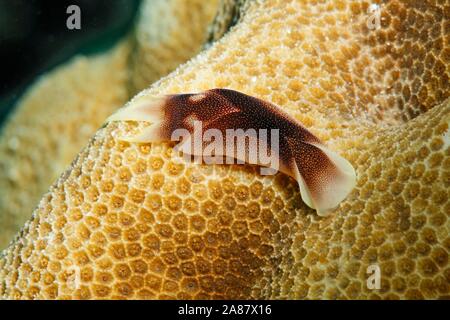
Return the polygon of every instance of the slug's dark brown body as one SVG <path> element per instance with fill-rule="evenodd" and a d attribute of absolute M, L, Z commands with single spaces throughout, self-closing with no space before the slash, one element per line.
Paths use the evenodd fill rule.
<path fill-rule="evenodd" d="M 135 142 L 152 142 L 172 140 L 173 134 L 177 129 L 184 129 L 193 134 L 195 121 L 202 123 L 202 132 L 212 129 L 219 130 L 225 137 L 227 130 L 234 129 L 253 130 L 258 131 L 262 129 L 273 130 L 278 130 L 279 138 L 277 150 L 273 148 L 274 142 L 271 135 L 267 134 L 267 141 L 263 141 L 258 136 L 256 145 L 246 142 L 242 153 L 245 157 L 237 157 L 235 153 L 230 153 L 224 144 L 220 156 L 231 157 L 247 162 L 251 155 L 259 150 L 258 146 L 264 143 L 268 146 L 269 155 L 277 157 L 279 165 L 275 168 L 297 180 L 299 184 L 302 198 L 306 204 L 317 210 L 319 214 L 325 214 L 338 205 L 349 193 L 354 187 L 356 178 L 354 169 L 349 162 L 324 146 L 321 141 L 298 122 L 273 104 L 251 96 L 230 89 L 213 89 L 197 94 L 177 94 L 142 102 L 121 110 L 108 120 L 113 121 L 123 120 L 146 121 L 154 123 L 137 136 L 124 139 Z M 186 147 L 186 143 L 179 149 L 188 154 L 196 154 L 190 146 L 194 142 L 190 141 Z M 202 140 L 202 147 L 206 144 Z M 256 164 L 265 165 L 259 162 Z"/>

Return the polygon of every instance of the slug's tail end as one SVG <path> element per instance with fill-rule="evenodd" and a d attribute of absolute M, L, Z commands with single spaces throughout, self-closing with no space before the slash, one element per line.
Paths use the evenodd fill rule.
<path fill-rule="evenodd" d="M 352 165 L 345 159 L 333 151 L 318 143 L 301 143 L 302 152 L 299 156 L 295 157 L 292 167 L 293 175 L 296 179 L 299 185 L 302 199 L 308 206 L 316 210 L 319 216 L 326 216 L 332 212 L 350 193 L 356 185 L 356 173 Z"/>
<path fill-rule="evenodd" d="M 161 122 L 164 117 L 164 107 L 166 103 L 167 97 L 152 97 L 143 99 L 133 102 L 128 106 L 119 110 L 108 118 L 105 122 L 122 121 L 138 121 L 157 122 Z"/>
<path fill-rule="evenodd" d="M 165 119 L 165 115 L 164 108 L 166 104 L 166 97 L 158 97 L 150 99 L 146 98 L 145 100 L 137 101 L 126 107 L 119 110 L 108 118 L 105 122 L 122 121 L 144 121 L 152 123 L 152 124 L 137 135 L 131 136 L 119 137 L 120 140 L 139 143 L 158 142 L 166 140 L 163 134 L 163 123 Z"/>

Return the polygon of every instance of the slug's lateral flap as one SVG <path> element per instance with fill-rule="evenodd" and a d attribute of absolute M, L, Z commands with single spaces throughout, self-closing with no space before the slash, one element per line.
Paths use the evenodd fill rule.
<path fill-rule="evenodd" d="M 317 211 L 319 215 L 326 215 L 331 210 L 335 208 L 349 195 L 356 185 L 356 172 L 350 162 L 335 152 L 322 145 L 315 145 L 328 157 L 335 167 L 332 171 L 336 173 L 330 176 L 330 181 L 323 190 L 321 196 L 321 205 Z"/>
<path fill-rule="evenodd" d="M 356 185 L 356 174 L 354 169 L 348 161 L 319 143 L 311 143 L 299 141 L 295 141 L 291 138 L 287 138 L 292 157 L 291 163 L 289 167 L 291 171 L 290 175 L 294 177 L 298 182 L 302 198 L 305 203 L 312 208 L 316 209 L 318 214 L 322 216 L 326 216 L 334 209 L 346 198 Z"/>

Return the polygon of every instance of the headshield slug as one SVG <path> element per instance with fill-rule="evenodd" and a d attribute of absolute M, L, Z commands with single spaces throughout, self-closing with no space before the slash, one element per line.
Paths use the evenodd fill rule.
<path fill-rule="evenodd" d="M 136 136 L 120 138 L 127 141 L 140 143 L 182 140 L 177 149 L 190 156 L 207 156 L 214 159 L 209 163 L 223 163 L 217 160 L 227 158 L 268 167 L 274 171 L 278 170 L 292 177 L 298 182 L 302 199 L 310 207 L 316 209 L 319 215 L 326 215 L 348 196 L 356 184 L 356 172 L 348 161 L 328 148 L 301 124 L 274 104 L 233 90 L 220 88 L 194 94 L 177 94 L 148 99 L 132 104 L 112 115 L 107 121 L 145 121 L 153 123 Z M 235 145 L 235 140 L 241 141 Z"/>

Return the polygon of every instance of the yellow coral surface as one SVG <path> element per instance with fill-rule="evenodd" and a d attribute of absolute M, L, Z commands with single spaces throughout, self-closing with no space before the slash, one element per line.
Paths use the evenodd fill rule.
<path fill-rule="evenodd" d="M 106 117 L 128 100 L 126 67 L 129 48 L 127 42 L 123 42 L 105 54 L 90 58 L 82 56 L 73 58 L 69 62 L 53 71 L 49 75 L 40 78 L 18 103 L 12 115 L 1 132 L 0 141 L 0 248 L 4 248 L 16 233 L 30 217 L 32 211 L 42 196 L 59 175 L 65 170 L 79 150 L 85 145 L 89 138 L 100 126 Z"/>
<path fill-rule="evenodd" d="M 206 39 L 208 28 L 214 17 L 218 7 L 219 0 L 169 0 L 151 0 L 143 3 L 135 33 L 134 35 L 136 46 L 132 53 L 131 62 L 131 91 L 136 93 L 146 88 L 152 83 L 167 74 L 199 52 Z"/>
<path fill-rule="evenodd" d="M 0 295 L 5 298 L 285 298 L 363 298 L 444 298 L 449 296 L 450 270 L 448 256 L 450 249 L 449 197 L 450 171 L 449 131 L 450 103 L 449 97 L 449 1 L 388 1 L 375 6 L 369 1 L 267 1 L 252 2 L 241 21 L 224 37 L 188 63 L 140 94 L 138 99 L 157 94 L 199 91 L 215 87 L 228 87 L 276 103 L 353 164 L 358 174 L 357 187 L 328 218 L 320 218 L 302 202 L 296 182 L 282 174 L 262 177 L 256 167 L 245 165 L 201 166 L 184 162 L 169 144 L 129 144 L 116 138 L 144 128 L 144 123 L 113 123 L 98 131 L 90 143 L 44 197 L 18 237 L 3 253 L 0 262 Z M 367 269 L 374 264 L 381 269 L 381 289 L 369 289 Z M 370 29 L 374 10 L 380 10 L 380 26 Z"/>

